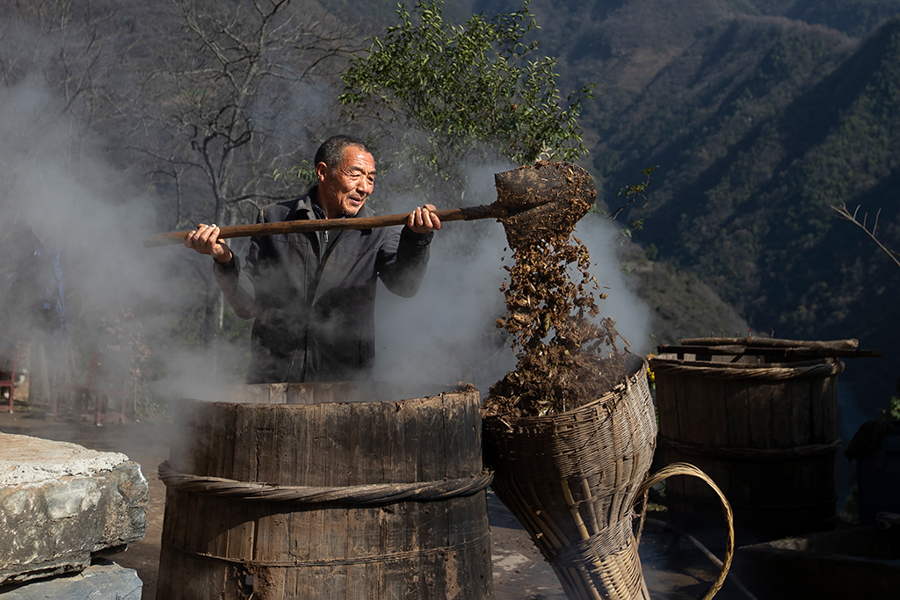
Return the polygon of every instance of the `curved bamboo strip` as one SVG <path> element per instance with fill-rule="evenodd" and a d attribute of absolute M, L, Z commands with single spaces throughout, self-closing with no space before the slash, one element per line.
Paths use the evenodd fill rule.
<path fill-rule="evenodd" d="M 697 467 L 688 463 L 673 463 L 661 469 L 647 478 L 641 486 L 639 494 L 642 495 L 655 485 L 670 477 L 681 475 L 687 475 L 699 478 L 708 484 L 720 499 L 727 525 L 726 544 L 726 555 L 719 574 L 710 589 L 703 598 L 703 600 L 711 600 L 721 588 L 726 578 L 733 559 L 735 542 L 733 522 L 733 512 L 730 504 L 722 492 L 712 479 Z"/>

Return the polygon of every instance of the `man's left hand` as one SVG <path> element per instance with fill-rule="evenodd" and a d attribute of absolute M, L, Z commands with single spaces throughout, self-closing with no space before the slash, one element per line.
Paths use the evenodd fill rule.
<path fill-rule="evenodd" d="M 434 212 L 436 209 L 434 205 L 427 204 L 422 207 L 418 207 L 408 216 L 406 225 L 415 233 L 422 234 L 441 229 L 442 224 L 439 218 Z"/>

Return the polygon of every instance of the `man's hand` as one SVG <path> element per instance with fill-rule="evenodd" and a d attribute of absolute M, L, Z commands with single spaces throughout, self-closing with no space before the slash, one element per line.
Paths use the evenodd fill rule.
<path fill-rule="evenodd" d="M 422 234 L 442 229 L 442 224 L 437 215 L 431 212 L 436 210 L 435 205 L 427 204 L 422 207 L 417 207 L 408 217 L 406 225 L 415 233 Z"/>
<path fill-rule="evenodd" d="M 233 256 L 229 247 L 223 243 L 219 242 L 218 239 L 220 228 L 214 224 L 210 225 L 206 225 L 201 223 L 196 230 L 191 231 L 185 239 L 184 245 L 189 248 L 193 249 L 199 253 L 212 256 L 218 262 L 224 264 L 230 262 Z"/>

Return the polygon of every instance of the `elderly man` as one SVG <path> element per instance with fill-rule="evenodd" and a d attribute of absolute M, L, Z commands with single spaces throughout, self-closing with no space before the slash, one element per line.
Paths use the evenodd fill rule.
<path fill-rule="evenodd" d="M 186 246 L 214 258 L 214 274 L 229 303 L 241 318 L 255 318 L 251 338 L 252 355 L 246 383 L 358 380 L 370 375 L 374 359 L 374 306 L 377 278 L 381 278 L 388 289 L 399 296 L 410 297 L 416 294 L 426 269 L 433 231 L 442 228 L 431 204 L 410 213 L 404 227 L 263 236 L 251 238 L 249 253 L 243 268 L 226 244 L 218 241 L 219 227 L 202 224 L 185 239 Z M 365 143 L 347 136 L 334 136 L 323 143 L 314 157 L 317 182 L 304 197 L 264 207 L 258 222 L 280 222 L 301 219 L 330 219 L 372 216 L 372 210 L 364 205 L 374 186 L 375 162 Z"/>

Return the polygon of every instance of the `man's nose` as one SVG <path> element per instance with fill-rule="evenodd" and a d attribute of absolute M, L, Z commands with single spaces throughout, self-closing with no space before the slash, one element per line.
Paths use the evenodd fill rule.
<path fill-rule="evenodd" d="M 367 195 L 371 194 L 374 188 L 374 182 L 370 180 L 366 179 L 362 179 L 359 187 L 359 191 Z"/>

